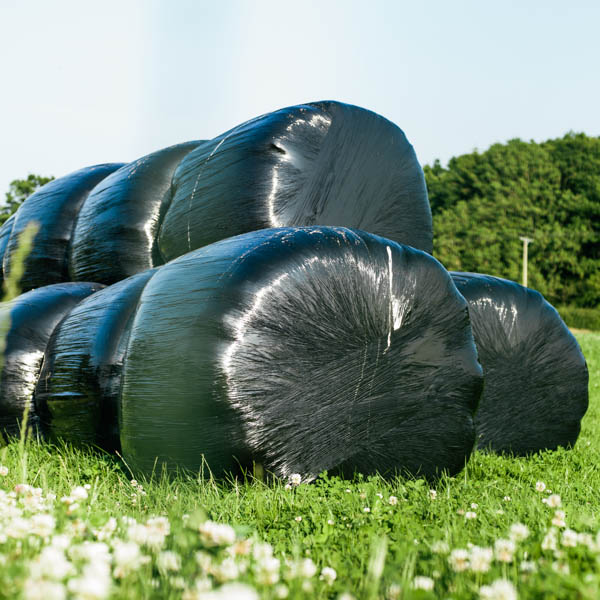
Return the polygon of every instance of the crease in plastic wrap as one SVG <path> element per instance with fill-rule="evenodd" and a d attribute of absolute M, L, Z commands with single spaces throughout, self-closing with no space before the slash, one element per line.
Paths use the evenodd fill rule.
<path fill-rule="evenodd" d="M 149 270 L 102 289 L 75 306 L 56 328 L 48 344 L 42 370 L 35 391 L 35 404 L 45 436 L 50 439 L 66 439 L 75 444 L 92 444 L 109 451 L 120 450 L 118 419 L 119 395 L 124 354 L 133 316 L 142 290 L 156 270 Z"/>
<path fill-rule="evenodd" d="M 16 213 L 14 223 L 3 259 L 3 268 L 5 276 L 9 271 L 12 257 L 17 248 L 19 235 L 30 222 L 37 222 L 40 227 L 25 263 L 25 270 L 19 286 L 24 291 L 51 284 L 69 281 L 68 262 L 68 252 L 75 219 L 82 204 L 94 186 L 122 165 L 118 164 L 102 164 L 84 168 L 68 175 L 47 183 L 25 200 Z"/>
<path fill-rule="evenodd" d="M 70 272 L 73 280 L 97 281 L 108 285 L 163 263 L 155 246 L 155 240 L 161 215 L 161 206 L 167 205 L 170 200 L 172 174 L 182 158 L 201 142 L 191 141 L 163 149 L 143 157 L 122 167 L 101 181 L 90 193 L 78 214 L 70 249 Z"/>
<path fill-rule="evenodd" d="M 354 106 L 332 101 L 323 101 L 285 108 L 248 121 L 215 138 L 200 145 L 182 160 L 173 177 L 173 196 L 160 228 L 158 244 L 165 261 L 221 239 L 259 229 L 292 226 L 330 225 L 359 228 L 432 253 L 432 231 L 431 214 L 423 172 L 413 148 L 399 127 L 373 112 Z"/>
<path fill-rule="evenodd" d="M 9 313 L 10 325 L 6 339 L 3 367 L 0 379 L 0 431 L 13 435 L 19 433 L 19 425 L 26 406 L 29 406 L 29 423 L 37 428 L 38 422 L 33 401 L 33 396 L 48 341 L 55 328 L 68 312 L 85 298 L 102 288 L 102 285 L 90 283 L 63 283 L 43 287 L 23 294 L 11 301 L 0 304 L 0 311 L 2 319 Z"/>
<path fill-rule="evenodd" d="M 524 455 L 547 449 L 552 450 L 560 446 L 569 447 L 575 443 L 579 434 L 581 421 L 588 407 L 588 372 L 585 359 L 576 340 L 555 310 L 540 293 L 510 281 L 483 274 L 452 272 L 452 277 L 458 289 L 468 302 L 473 332 L 485 378 L 485 387 L 476 417 L 477 443 L 479 448 L 507 454 Z"/>
<path fill-rule="evenodd" d="M 0 228 L 0 290 L 4 280 L 3 258 L 11 235 L 15 217 L 14 212 L 3 224 Z"/>
<path fill-rule="evenodd" d="M 121 445 L 125 459 L 134 470 L 150 473 L 162 465 L 199 471 L 206 464 L 217 477 L 251 467 L 253 461 L 260 462 L 270 472 L 283 477 L 299 472 L 308 481 L 325 469 L 342 474 L 379 472 L 386 475 L 402 472 L 428 477 L 459 472 L 469 457 L 475 438 L 473 417 L 482 387 L 482 376 L 470 328 L 466 302 L 457 291 L 447 271 L 430 255 L 365 232 L 329 227 L 268 229 L 231 238 L 192 252 L 161 267 L 144 287 L 131 329 L 124 362 L 121 395 Z"/>

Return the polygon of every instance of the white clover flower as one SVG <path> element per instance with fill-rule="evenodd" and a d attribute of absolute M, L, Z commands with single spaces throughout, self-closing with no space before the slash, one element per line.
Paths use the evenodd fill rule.
<path fill-rule="evenodd" d="M 9 521 L 4 530 L 4 533 L 7 537 L 17 539 L 21 539 L 27 536 L 30 532 L 31 524 L 29 519 L 25 519 L 21 517 L 16 517 Z"/>
<path fill-rule="evenodd" d="M 292 486 L 296 486 L 300 485 L 302 481 L 302 477 L 300 473 L 294 473 L 289 476 L 289 482 Z"/>
<path fill-rule="evenodd" d="M 159 570 L 163 575 L 170 571 L 174 572 L 178 572 L 181 568 L 181 557 L 176 552 L 170 551 L 163 551 L 158 555 L 157 560 L 157 566 Z"/>
<path fill-rule="evenodd" d="M 515 543 L 509 539 L 499 539 L 495 541 L 494 548 L 495 555 L 497 560 L 501 562 L 508 563 L 512 562 L 516 547 Z"/>
<path fill-rule="evenodd" d="M 150 547 L 157 549 L 163 546 L 166 538 L 170 532 L 170 525 L 169 521 L 166 517 L 161 516 L 157 517 L 152 517 L 147 520 L 145 525 L 146 529 L 146 544 Z"/>
<path fill-rule="evenodd" d="M 511 501 L 511 497 L 509 496 L 504 496 L 503 500 L 507 502 L 510 502 Z"/>
<path fill-rule="evenodd" d="M 306 558 L 300 561 L 300 565 L 299 572 L 301 576 L 306 578 L 310 578 L 314 577 L 317 571 L 317 568 L 311 558 Z"/>
<path fill-rule="evenodd" d="M 546 484 L 542 481 L 537 481 L 535 487 L 536 491 L 542 493 L 540 492 L 544 492 L 546 489 Z"/>
<path fill-rule="evenodd" d="M 327 524 L 331 526 L 334 525 L 334 520 L 332 519 L 328 519 L 327 522 Z"/>
<path fill-rule="evenodd" d="M 423 576 L 416 576 L 413 580 L 412 584 L 412 588 L 419 590 L 432 591 L 434 587 L 434 580 L 429 577 Z"/>
<path fill-rule="evenodd" d="M 513 524 L 510 528 L 509 536 L 512 541 L 519 542 L 525 540 L 529 536 L 530 532 L 528 527 L 522 523 L 518 522 Z"/>
<path fill-rule="evenodd" d="M 257 562 L 261 562 L 273 556 L 273 548 L 269 543 L 265 542 L 257 542 L 253 544 L 252 553 L 253 557 Z"/>
<path fill-rule="evenodd" d="M 528 573 L 532 573 L 537 571 L 537 564 L 533 561 L 525 561 L 525 560 L 521 562 L 519 567 L 522 572 Z"/>
<path fill-rule="evenodd" d="M 478 508 L 478 504 L 474 502 L 472 503 L 471 503 L 470 507 L 475 510 L 476 509 Z"/>
<path fill-rule="evenodd" d="M 449 545 L 445 542 L 440 540 L 433 543 L 431 547 L 432 552 L 438 554 L 448 554 L 450 551 Z"/>
<path fill-rule="evenodd" d="M 40 553 L 28 566 L 31 577 L 35 579 L 50 579 L 60 581 L 75 572 L 74 566 L 68 560 L 65 555 L 64 550 L 51 546 L 46 546 Z"/>
<path fill-rule="evenodd" d="M 429 492 L 430 498 L 433 500 L 435 500 L 437 496 L 437 491 L 434 489 L 430 489 Z"/>
<path fill-rule="evenodd" d="M 66 596 L 66 590 L 63 584 L 58 582 L 40 579 L 27 579 L 24 584 L 23 595 L 24 600 L 65 600 Z"/>
<path fill-rule="evenodd" d="M 72 502 L 74 503 L 69 504 L 67 510 L 67 514 L 71 515 L 72 514 L 76 512 L 80 507 L 80 505 L 76 502 Z"/>
<path fill-rule="evenodd" d="M 471 520 L 477 518 L 477 513 L 472 511 L 469 511 L 465 513 L 465 519 Z"/>
<path fill-rule="evenodd" d="M 451 567 L 455 572 L 461 572 L 467 570 L 469 567 L 469 552 L 465 549 L 454 549 L 450 554 L 448 560 Z"/>
<path fill-rule="evenodd" d="M 231 545 L 235 542 L 236 536 L 234 529 L 228 525 L 205 520 L 198 528 L 201 538 L 204 544 L 209 547 L 218 546 L 226 546 Z"/>
<path fill-rule="evenodd" d="M 221 582 L 230 581 L 234 580 L 238 578 L 240 574 L 240 569 L 238 565 L 233 558 L 230 557 L 225 559 L 218 565 L 213 569 L 213 574 L 217 581 Z"/>
<path fill-rule="evenodd" d="M 328 585 L 332 585 L 335 580 L 336 580 L 337 576 L 337 572 L 331 567 L 324 567 L 321 572 L 320 579 L 324 581 Z"/>
<path fill-rule="evenodd" d="M 541 543 L 541 548 L 544 550 L 551 550 L 553 551 L 557 549 L 557 545 L 558 537 L 556 528 L 550 528 L 547 532 Z"/>
<path fill-rule="evenodd" d="M 391 495 L 388 500 L 388 503 L 393 506 L 397 505 L 398 503 L 398 498 L 395 496 Z"/>
<path fill-rule="evenodd" d="M 556 494 L 552 494 L 543 500 L 549 507 L 553 508 L 557 508 L 561 506 L 561 499 L 560 495 Z"/>
<path fill-rule="evenodd" d="M 570 573 L 570 568 L 568 564 L 566 563 L 562 563 L 558 561 L 556 561 L 552 563 L 552 569 L 556 572 L 563 575 L 569 575 Z"/>
<path fill-rule="evenodd" d="M 84 560 L 90 563 L 95 564 L 103 563 L 107 564 L 111 562 L 111 557 L 109 548 L 104 542 L 96 542 L 84 541 L 83 543 L 71 546 L 68 552 L 70 557 L 74 560 Z"/>
<path fill-rule="evenodd" d="M 363 510 L 364 513 L 370 513 L 371 511 L 369 507 L 364 507 Z"/>
<path fill-rule="evenodd" d="M 59 534 L 53 536 L 50 542 L 51 547 L 65 551 L 72 543 L 72 538 L 65 534 Z"/>
<path fill-rule="evenodd" d="M 553 518 L 551 522 L 554 526 L 561 528 L 566 527 L 566 524 L 565 519 L 566 515 L 564 511 L 560 510 L 556 510 Z"/>
<path fill-rule="evenodd" d="M 70 497 L 75 501 L 82 501 L 87 499 L 88 497 L 88 493 L 84 486 L 76 486 L 71 492 Z"/>
<path fill-rule="evenodd" d="M 383 499 L 383 494 L 381 493 L 377 493 L 375 494 L 378 498 Z"/>
<path fill-rule="evenodd" d="M 113 544 L 113 557 L 114 567 L 113 574 L 118 579 L 123 578 L 127 576 L 138 569 L 149 561 L 149 557 L 143 555 L 138 544 L 134 542 L 130 541 L 115 540 Z"/>
<path fill-rule="evenodd" d="M 31 533 L 43 537 L 48 537 L 53 533 L 56 526 L 56 519 L 51 515 L 42 513 L 33 515 L 30 520 L 31 524 Z"/>
<path fill-rule="evenodd" d="M 280 584 L 275 588 L 274 592 L 277 599 L 282 600 L 286 599 L 289 595 L 289 590 L 286 585 L 282 584 Z"/>
<path fill-rule="evenodd" d="M 0 465 L 0 476 L 4 477 L 8 475 L 9 471 L 8 467 L 4 466 L 5 465 Z"/>
<path fill-rule="evenodd" d="M 509 581 L 504 579 L 494 581 L 491 585 L 482 586 L 479 592 L 481 600 L 517 600 L 517 591 L 513 584 Z"/>
<path fill-rule="evenodd" d="M 256 590 L 248 585 L 236 582 L 228 583 L 222 586 L 213 592 L 214 595 L 202 595 L 202 600 L 259 600 L 259 596 Z"/>
<path fill-rule="evenodd" d="M 279 581 L 280 560 L 272 556 L 264 556 L 256 566 L 256 574 L 258 582 L 264 585 L 273 585 Z"/>
<path fill-rule="evenodd" d="M 578 534 L 573 529 L 566 528 L 562 535 L 562 545 L 566 547 L 576 547 L 578 542 Z"/>
<path fill-rule="evenodd" d="M 293 519 L 297 522 L 301 522 L 302 521 L 302 517 L 298 515 Z"/>
<path fill-rule="evenodd" d="M 111 580 L 110 569 L 107 563 L 100 562 L 88 563 L 84 568 L 80 577 L 69 580 L 67 586 L 69 591 L 76 600 L 102 600 L 110 595 L 111 587 Z"/>
<path fill-rule="evenodd" d="M 116 520 L 114 517 L 110 517 L 106 523 L 99 529 L 93 532 L 95 537 L 100 541 L 104 541 L 110 539 L 116 530 L 118 525 Z"/>
<path fill-rule="evenodd" d="M 491 548 L 484 547 L 474 546 L 470 549 L 469 560 L 470 569 L 475 572 L 487 572 L 490 568 L 493 557 L 493 552 Z"/>

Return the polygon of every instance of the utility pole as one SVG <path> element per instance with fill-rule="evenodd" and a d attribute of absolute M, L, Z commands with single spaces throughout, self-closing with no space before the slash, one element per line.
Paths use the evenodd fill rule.
<path fill-rule="evenodd" d="M 529 243 L 533 242 L 534 240 L 530 238 L 524 236 L 520 236 L 519 239 L 523 241 L 523 260 L 522 281 L 522 285 L 527 288 L 528 272 L 528 247 Z"/>

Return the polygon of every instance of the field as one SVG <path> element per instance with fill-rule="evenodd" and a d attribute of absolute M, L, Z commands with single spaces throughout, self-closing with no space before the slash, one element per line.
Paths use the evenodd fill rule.
<path fill-rule="evenodd" d="M 125 464 L 113 457 L 66 446 L 56 447 L 26 439 L 12 440 L 0 450 L 0 598 L 37 598 L 48 600 L 67 598 L 232 598 L 456 598 L 600 598 L 600 338 L 599 333 L 577 333 L 590 370 L 590 407 L 575 449 L 543 453 L 530 458 L 511 459 L 476 453 L 460 476 L 443 479 L 433 488 L 419 480 L 368 478 L 345 481 L 323 475 L 314 484 L 264 483 L 258 473 L 242 482 L 216 482 L 207 477 L 159 477 L 152 481 L 133 482 Z"/>

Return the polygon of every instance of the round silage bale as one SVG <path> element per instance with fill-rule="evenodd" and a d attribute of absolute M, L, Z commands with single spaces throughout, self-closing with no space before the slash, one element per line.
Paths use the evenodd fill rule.
<path fill-rule="evenodd" d="M 160 256 L 154 246 L 162 204 L 170 202 L 171 180 L 173 172 L 183 157 L 201 142 L 192 141 L 165 148 L 125 165 L 101 181 L 90 193 L 78 214 L 70 248 L 70 272 L 73 280 L 97 281 L 108 285 L 150 268 L 163 261 L 153 259 L 153 250 L 156 257 Z"/>
<path fill-rule="evenodd" d="M 453 272 L 452 277 L 458 289 L 468 302 L 474 337 L 485 378 L 484 391 L 476 417 L 477 447 L 501 453 L 524 455 L 561 446 L 571 447 L 579 435 L 581 421 L 588 407 L 588 373 L 585 359 L 576 340 L 555 310 L 540 293 L 511 281 L 483 274 Z"/>
<path fill-rule="evenodd" d="M 0 304 L 0 320 L 10 319 L 9 323 L 0 382 L 0 430 L 10 434 L 18 433 L 20 420 L 27 406 L 29 410 L 29 421 L 37 425 L 37 418 L 33 404 L 33 396 L 48 341 L 58 323 L 83 299 L 102 288 L 102 285 L 90 283 L 62 283 L 39 288 L 21 295 L 9 302 Z"/>
<path fill-rule="evenodd" d="M 149 270 L 102 289 L 75 306 L 56 328 L 47 346 L 43 365 L 35 391 L 35 404 L 44 432 L 49 439 L 62 438 L 76 444 L 93 444 L 110 451 L 119 449 L 118 404 L 123 358 L 133 317 L 140 294 L 156 270 Z"/>
<path fill-rule="evenodd" d="M 401 129 L 390 121 L 368 110 L 335 101 L 322 101 L 285 108 L 248 121 L 199 146 L 183 159 L 174 174 L 172 199 L 159 230 L 158 245 L 165 261 L 224 238 L 260 229 L 290 226 L 328 225 L 354 227 L 430 252 L 432 248 L 431 215 L 423 173 L 412 146 Z"/>
<path fill-rule="evenodd" d="M 149 473 L 163 465 L 197 471 L 207 465 L 217 477 L 260 463 L 270 472 L 283 477 L 299 472 L 308 481 L 322 471 L 392 474 L 402 472 L 431 477 L 443 472 L 456 473 L 464 466 L 474 443 L 473 415 L 481 390 L 482 380 L 465 303 L 444 268 L 427 253 L 363 232 L 329 226 L 264 230 L 227 239 L 190 253 L 161 267 L 143 290 L 131 331 L 124 364 L 121 394 L 121 442 L 125 459 L 136 470 Z"/>
<path fill-rule="evenodd" d="M 4 280 L 3 257 L 7 247 L 12 230 L 15 217 L 14 212 L 3 224 L 0 228 L 0 290 Z"/>
<path fill-rule="evenodd" d="M 46 285 L 69 281 L 68 264 L 68 252 L 75 220 L 82 204 L 89 193 L 96 184 L 123 164 L 102 164 L 84 168 L 46 184 L 25 200 L 16 213 L 14 223 L 3 259 L 3 267 L 5 275 L 10 271 L 10 263 L 18 245 L 19 234 L 32 222 L 39 223 L 39 229 L 25 263 L 25 270 L 20 282 L 21 289 L 25 291 Z"/>

